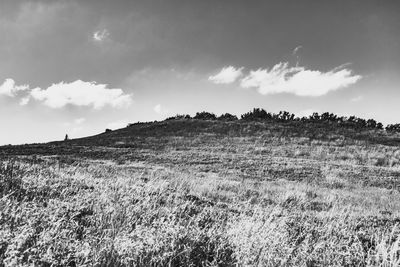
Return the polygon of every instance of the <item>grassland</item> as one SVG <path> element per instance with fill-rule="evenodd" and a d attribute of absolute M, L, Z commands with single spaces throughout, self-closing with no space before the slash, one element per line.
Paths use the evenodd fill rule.
<path fill-rule="evenodd" d="M 197 121 L 182 120 L 165 122 L 140 124 L 88 138 L 52 143 L 21 146 L 8 146 L 0 148 L 0 266 L 267 266 L 400 266 L 400 159 L 399 136 L 380 131 L 339 130 L 328 125 L 311 125 Z"/>

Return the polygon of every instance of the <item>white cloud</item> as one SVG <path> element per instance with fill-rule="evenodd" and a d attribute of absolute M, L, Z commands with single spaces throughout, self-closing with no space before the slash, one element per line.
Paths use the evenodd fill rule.
<path fill-rule="evenodd" d="M 93 33 L 93 38 L 95 41 L 99 41 L 99 42 L 104 40 L 111 34 L 107 31 L 109 30 L 104 29 L 102 30 L 100 32 L 100 30 Z"/>
<path fill-rule="evenodd" d="M 154 111 L 157 113 L 161 113 L 161 106 L 162 105 L 158 104 L 154 107 Z"/>
<path fill-rule="evenodd" d="M 30 98 L 28 95 L 27 97 L 23 97 L 20 101 L 19 104 L 22 106 L 24 106 L 28 104 L 30 100 Z"/>
<path fill-rule="evenodd" d="M 259 69 L 251 72 L 241 80 L 241 86 L 244 88 L 256 88 L 258 92 L 264 95 L 268 94 L 289 93 L 301 96 L 321 96 L 333 91 L 350 86 L 362 78 L 360 75 L 353 75 L 351 70 L 344 68 L 336 68 L 327 72 L 323 72 L 316 70 L 309 70 L 304 67 L 289 67 L 289 63 L 282 63 L 277 64 L 271 69 Z"/>
<path fill-rule="evenodd" d="M 152 109 L 158 114 L 163 115 L 167 115 L 169 112 L 170 111 L 164 108 L 159 104 L 158 104 Z"/>
<path fill-rule="evenodd" d="M 116 129 L 124 128 L 128 125 L 128 121 L 126 120 L 120 120 L 112 122 L 108 124 L 107 124 L 106 128 L 109 129 L 115 130 Z"/>
<path fill-rule="evenodd" d="M 69 104 L 79 106 L 91 106 L 96 109 L 100 109 L 107 105 L 118 108 L 130 105 L 132 100 L 130 94 L 124 94 L 123 89 L 108 89 L 106 84 L 98 84 L 94 82 L 86 82 L 79 80 L 69 83 L 62 82 L 57 84 L 54 84 L 44 90 L 40 88 L 36 88 L 31 91 L 31 95 L 34 99 L 45 102 L 44 104 L 52 108 L 61 108 Z"/>
<path fill-rule="evenodd" d="M 22 91 L 28 90 L 30 86 L 26 85 L 19 85 L 21 86 L 16 85 L 14 80 L 9 78 L 4 81 L 2 85 L 0 85 L 0 95 L 5 95 L 11 97 L 15 97 L 17 92 Z"/>
<path fill-rule="evenodd" d="M 227 66 L 229 67 L 224 67 L 220 72 L 215 75 L 208 77 L 210 78 L 207 79 L 216 84 L 229 84 L 234 82 L 243 74 L 242 72 L 243 68 L 236 68 L 232 66 Z"/>

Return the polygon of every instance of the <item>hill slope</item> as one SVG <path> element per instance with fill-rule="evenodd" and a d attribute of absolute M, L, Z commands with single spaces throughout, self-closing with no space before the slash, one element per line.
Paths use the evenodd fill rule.
<path fill-rule="evenodd" d="M 236 121 L 173 120 L 160 122 L 134 124 L 125 128 L 85 138 L 42 144 L 0 147 L 0 260 L 6 265 L 50 265 L 149 266 L 153 265 L 194 266 L 374 266 L 380 264 L 395 266 L 400 259 L 399 231 L 396 227 L 400 222 L 400 158 L 399 137 L 380 130 L 357 130 L 326 123 L 276 123 Z"/>

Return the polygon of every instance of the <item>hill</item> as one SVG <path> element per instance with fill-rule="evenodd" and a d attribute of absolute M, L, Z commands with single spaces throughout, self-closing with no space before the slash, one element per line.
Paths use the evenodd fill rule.
<path fill-rule="evenodd" d="M 4 265 L 60 265 L 139 266 L 160 265 L 183 266 L 375 266 L 381 264 L 394 267 L 399 262 L 400 182 L 400 138 L 398 134 L 375 128 L 342 127 L 335 122 L 256 120 L 210 120 L 177 118 L 164 121 L 132 124 L 125 128 L 89 137 L 51 143 L 0 147 L 0 205 L 2 209 L 0 220 L 0 258 Z"/>

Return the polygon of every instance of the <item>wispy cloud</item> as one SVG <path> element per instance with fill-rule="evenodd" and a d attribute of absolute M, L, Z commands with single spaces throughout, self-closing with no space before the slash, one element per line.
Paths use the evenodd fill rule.
<path fill-rule="evenodd" d="M 294 94 L 300 96 L 311 96 L 315 97 L 324 95 L 332 91 L 347 87 L 355 83 L 363 77 L 359 75 L 353 75 L 351 70 L 346 68 L 336 68 L 330 71 L 326 72 L 315 70 L 310 70 L 303 67 L 290 67 L 288 62 L 282 63 L 277 64 L 271 69 L 263 69 L 253 70 L 245 77 L 241 81 L 240 85 L 244 88 L 256 88 L 260 94 L 267 95 L 267 94 L 288 93 Z"/>
<path fill-rule="evenodd" d="M 95 31 L 92 36 L 94 40 L 100 42 L 106 39 L 110 34 L 108 30 L 106 29 L 102 29 L 104 30 Z"/>
<path fill-rule="evenodd" d="M 238 78 L 242 76 L 243 74 L 242 72 L 243 68 L 236 68 L 233 66 L 229 66 L 222 68 L 220 72 L 214 75 L 209 77 L 208 80 L 216 84 L 229 84 L 235 82 Z"/>
<path fill-rule="evenodd" d="M 3 95 L 11 97 L 15 97 L 17 93 L 17 92 L 22 91 L 28 90 L 30 86 L 26 85 L 16 85 L 14 80 L 9 78 L 8 77 L 0 86 L 0 96 Z"/>
<path fill-rule="evenodd" d="M 304 47 L 300 45 L 296 47 L 295 48 L 292 52 L 293 55 L 296 55 L 297 54 L 299 50 L 303 48 Z"/>
<path fill-rule="evenodd" d="M 163 115 L 167 115 L 169 112 L 169 110 L 164 108 L 164 107 L 161 106 L 161 104 L 157 104 L 153 109 L 157 114 Z"/>
<path fill-rule="evenodd" d="M 86 82 L 79 80 L 69 83 L 62 82 L 57 84 L 54 84 L 46 89 L 36 88 L 31 91 L 31 96 L 38 101 L 43 101 L 44 104 L 52 108 L 61 108 L 67 105 L 84 106 L 90 106 L 96 109 L 99 109 L 108 106 L 119 108 L 129 106 L 132 100 L 130 95 L 124 93 L 122 89 L 108 89 L 106 84 L 98 84 L 94 82 Z"/>
<path fill-rule="evenodd" d="M 299 46 L 295 47 L 296 48 L 292 51 L 292 55 L 296 57 L 296 68 L 299 64 L 300 60 L 300 56 L 298 54 L 299 50 L 303 48 L 300 44 Z"/>

